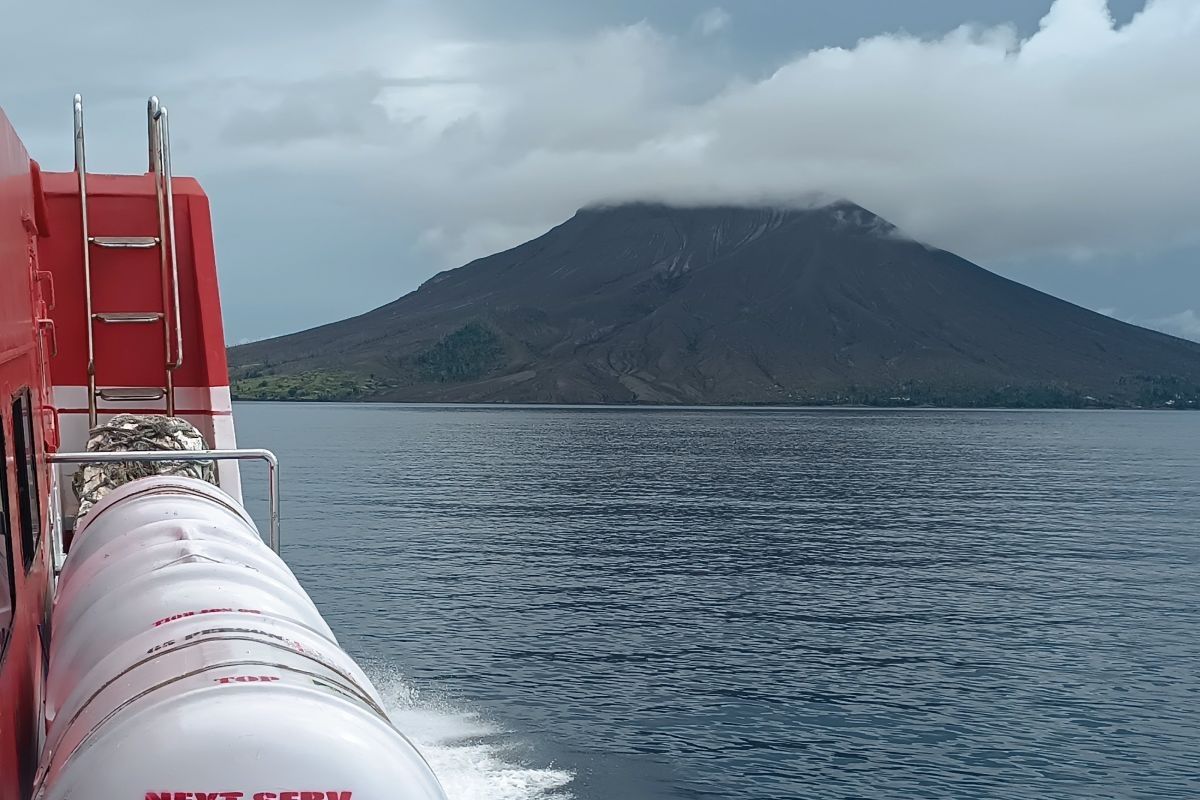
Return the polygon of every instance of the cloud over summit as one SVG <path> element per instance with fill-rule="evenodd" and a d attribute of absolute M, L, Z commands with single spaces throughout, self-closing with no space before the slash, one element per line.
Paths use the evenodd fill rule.
<path fill-rule="evenodd" d="M 181 148 L 177 164 L 217 187 L 238 185 L 224 201 L 259 198 L 288 186 L 288 202 L 332 202 L 364 232 L 383 230 L 360 260 L 406 262 L 409 288 L 436 271 L 520 242 L 590 204 L 642 200 L 682 203 L 793 203 L 818 194 L 848 198 L 884 216 L 910 235 L 981 262 L 1088 263 L 1096 258 L 1144 263 L 1146 253 L 1200 243 L 1200 147 L 1200 4 L 1192 0 L 1152 0 L 1126 23 L 1117 25 L 1103 0 L 1053 0 L 1038 28 L 966 24 L 940 36 L 897 32 L 866 37 L 850 45 L 776 53 L 766 69 L 733 51 L 729 38 L 748 27 L 748 8 L 698 3 L 672 26 L 648 21 L 555 30 L 525 24 L 502 31 L 462 24 L 471 3 L 406 2 L 353 5 L 332 17 L 321 3 L 290 4 L 284 36 L 260 35 L 277 24 L 266 6 L 246 7 L 242 26 L 215 26 L 215 15 L 198 15 L 188 24 L 209 46 L 186 45 L 164 64 L 152 88 L 171 101 Z M 144 147 L 129 147 L 129 168 L 139 168 Z M 955 2 L 966 20 L 981 5 Z M 262 217 L 281 231 L 289 216 Z M 99 130 L 93 152 L 111 152 Z M 1091 304 L 1122 305 L 1120 297 Z"/>
<path fill-rule="evenodd" d="M 380 52 L 375 70 L 328 81 L 324 96 L 310 85 L 280 92 L 273 117 L 242 119 L 257 126 L 274 159 L 337 158 L 354 165 L 356 149 L 397 208 L 420 219 L 450 263 L 503 246 L 590 203 L 640 199 L 685 203 L 787 203 L 815 192 L 847 197 L 884 215 L 915 236 L 984 261 L 1044 253 L 1087 255 L 1191 242 L 1200 236 L 1200 155 L 1194 145 L 1200 114 L 1200 5 L 1188 0 L 1156 0 L 1124 27 L 1116 27 L 1103 0 L 1055 0 L 1036 33 L 1021 41 L 1012 27 L 960 27 L 942 38 L 924 39 L 900 33 L 865 38 L 852 47 L 800 52 L 763 78 L 738 76 L 706 66 L 702 45 L 640 23 L 574 39 L 512 42 L 430 40 L 399 61 Z M 699 30 L 712 33 L 728 24 L 728 15 L 714 8 L 696 20 Z M 411 74 L 413 66 L 438 79 L 414 86 L 383 77 Z M 344 150 L 314 150 L 311 133 L 323 131 Z M 355 99 L 360 120 L 346 124 L 346 97 Z"/>

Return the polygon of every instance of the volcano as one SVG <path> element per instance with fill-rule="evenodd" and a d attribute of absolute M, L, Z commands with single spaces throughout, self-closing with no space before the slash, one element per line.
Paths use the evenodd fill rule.
<path fill-rule="evenodd" d="M 1183 406 L 1200 404 L 1200 345 L 1130 325 L 1012 282 L 948 252 L 906 238 L 885 220 L 855 204 L 843 202 L 812 209 L 673 206 L 639 203 L 585 209 L 539 238 L 437 275 L 409 295 L 362 315 L 302 332 L 232 348 L 229 355 L 235 396 L 246 398 L 351 399 L 456 402 L 739 404 L 837 404 L 996 406 Z"/>

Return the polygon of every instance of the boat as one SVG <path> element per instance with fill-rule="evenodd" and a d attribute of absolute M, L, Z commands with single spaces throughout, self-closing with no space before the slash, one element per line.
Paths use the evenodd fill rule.
<path fill-rule="evenodd" d="M 142 800 L 444 800 L 443 788 L 418 749 L 393 723 L 375 686 L 346 652 L 281 556 L 279 462 L 269 450 L 238 448 L 230 397 L 209 200 L 196 179 L 172 175 L 168 108 L 152 96 L 147 103 L 147 171 L 139 175 L 92 174 L 87 170 L 83 101 L 73 100 L 74 171 L 42 171 L 0 109 L 0 476 L 0 800 Z M 266 471 L 263 531 L 243 504 L 242 470 Z"/>

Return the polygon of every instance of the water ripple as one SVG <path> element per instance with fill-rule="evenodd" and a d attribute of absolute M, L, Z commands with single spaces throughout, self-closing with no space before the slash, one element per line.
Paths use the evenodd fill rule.
<path fill-rule="evenodd" d="M 530 798 L 572 793 L 578 798 L 1152 798 L 1200 796 L 1200 492 L 1200 415 L 1187 413 L 728 411 L 465 408 L 240 404 L 236 411 L 242 441 L 275 449 L 285 462 L 285 554 L 349 648 L 406 674 L 404 686 L 448 698 L 446 708 L 419 706 L 406 716 L 453 777 L 452 796 Z"/>

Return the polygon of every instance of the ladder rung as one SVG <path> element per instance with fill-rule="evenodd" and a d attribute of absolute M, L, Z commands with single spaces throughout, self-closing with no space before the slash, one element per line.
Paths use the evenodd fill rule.
<path fill-rule="evenodd" d="M 148 237 L 138 236 L 90 236 L 89 241 L 96 246 L 108 248 L 146 249 L 156 247 L 159 243 L 159 238 L 152 236 Z"/>
<path fill-rule="evenodd" d="M 92 314 L 95 320 L 110 323 L 139 324 L 146 323 L 151 323 L 159 321 L 163 315 L 159 312 L 106 312 Z"/>
<path fill-rule="evenodd" d="M 100 389 L 96 393 L 100 399 L 108 401 L 137 401 L 162 399 L 166 394 L 165 389 L 154 387 L 146 387 L 144 388 L 122 388 Z"/>

